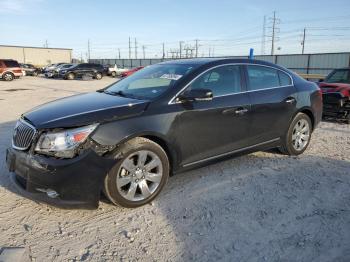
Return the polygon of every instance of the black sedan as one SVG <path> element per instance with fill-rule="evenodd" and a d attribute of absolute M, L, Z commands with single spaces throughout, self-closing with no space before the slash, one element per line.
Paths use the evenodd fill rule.
<path fill-rule="evenodd" d="M 308 147 L 312 133 L 322 117 L 322 95 L 317 85 L 306 81 L 288 70 L 270 63 L 253 60 L 221 59 L 192 59 L 166 62 L 147 67 L 124 79 L 96 92 L 72 96 L 37 107 L 22 115 L 15 128 L 11 147 L 7 151 L 7 163 L 13 179 L 23 193 L 30 192 L 30 196 L 56 205 L 97 208 L 102 190 L 112 203 L 127 207 L 137 207 L 152 201 L 160 192 L 166 183 L 170 174 L 201 166 L 233 155 L 274 148 L 279 148 L 282 153 L 290 155 L 300 155 Z"/>

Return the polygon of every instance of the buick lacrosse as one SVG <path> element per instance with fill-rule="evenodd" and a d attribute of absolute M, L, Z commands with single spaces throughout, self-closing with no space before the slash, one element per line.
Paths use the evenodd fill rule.
<path fill-rule="evenodd" d="M 307 81 L 285 68 L 263 61 L 243 59 L 185 59 L 165 62 L 147 67 L 101 90 L 60 99 L 35 108 L 23 114 L 15 126 L 11 147 L 7 151 L 6 158 L 12 179 L 23 194 L 29 197 L 63 207 L 97 208 L 102 191 L 112 203 L 125 207 L 137 207 L 152 201 L 164 187 L 170 174 L 201 166 L 230 156 L 275 148 L 288 155 L 298 155 L 304 152 L 309 144 L 312 133 L 322 117 L 322 95 L 317 85 Z"/>

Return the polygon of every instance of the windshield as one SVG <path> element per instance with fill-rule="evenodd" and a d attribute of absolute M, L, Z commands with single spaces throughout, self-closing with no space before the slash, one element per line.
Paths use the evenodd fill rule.
<path fill-rule="evenodd" d="M 343 70 L 336 70 L 331 73 L 327 78 L 325 82 L 330 83 L 350 83 L 349 74 L 349 72 L 350 70 L 345 69 Z"/>
<path fill-rule="evenodd" d="M 136 72 L 132 75 L 116 83 L 104 91 L 109 94 L 114 94 L 123 96 L 127 96 L 139 99 L 152 99 L 158 96 L 163 93 L 174 85 L 177 81 L 190 72 L 194 69 L 194 65 L 174 64 L 159 64 L 155 65 L 149 66 Z"/>

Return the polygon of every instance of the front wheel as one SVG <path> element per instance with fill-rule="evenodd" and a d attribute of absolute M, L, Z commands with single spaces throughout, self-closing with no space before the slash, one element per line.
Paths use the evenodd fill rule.
<path fill-rule="evenodd" d="M 298 113 L 295 117 L 291 123 L 287 133 L 282 139 L 282 145 L 279 149 L 283 154 L 292 155 L 299 155 L 303 153 L 307 148 L 310 142 L 312 131 L 312 124 L 309 116 L 303 113 Z"/>
<path fill-rule="evenodd" d="M 117 75 L 118 74 L 114 71 L 112 71 L 111 74 L 112 77 L 116 77 Z"/>
<path fill-rule="evenodd" d="M 69 73 L 66 78 L 66 79 L 70 80 L 74 80 L 75 78 L 75 74 L 73 73 Z"/>
<path fill-rule="evenodd" d="M 102 74 L 100 73 L 96 73 L 95 77 L 97 80 L 101 80 L 102 78 Z"/>
<path fill-rule="evenodd" d="M 116 152 L 115 157 L 118 161 L 116 165 L 109 172 L 105 179 L 104 186 L 104 192 L 111 202 L 117 205 L 129 208 L 133 208 L 141 206 L 150 202 L 158 195 L 167 182 L 169 175 L 169 163 L 167 155 L 161 146 L 151 140 L 138 137 L 127 142 Z"/>

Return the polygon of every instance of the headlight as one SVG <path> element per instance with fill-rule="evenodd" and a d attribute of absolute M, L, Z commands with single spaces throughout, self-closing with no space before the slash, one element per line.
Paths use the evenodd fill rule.
<path fill-rule="evenodd" d="M 88 137 L 96 128 L 99 125 L 97 124 L 87 126 L 73 129 L 69 129 L 57 132 L 51 132 L 43 133 L 40 137 L 38 141 L 36 146 L 35 151 L 43 154 L 57 156 L 55 157 L 69 158 L 73 158 L 75 155 L 75 149 L 85 141 Z"/>

